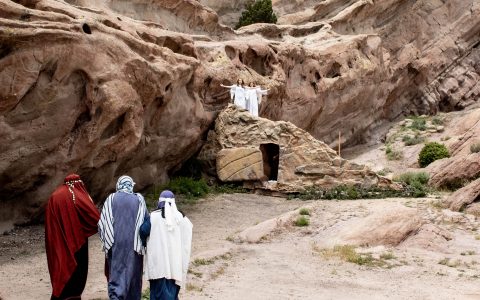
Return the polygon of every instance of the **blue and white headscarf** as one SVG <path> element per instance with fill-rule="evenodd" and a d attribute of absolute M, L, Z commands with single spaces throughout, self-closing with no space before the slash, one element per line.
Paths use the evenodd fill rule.
<path fill-rule="evenodd" d="M 135 184 L 135 183 L 131 177 L 124 175 L 117 180 L 116 189 L 117 192 L 123 192 L 131 194 L 133 194 L 133 188 Z"/>
<path fill-rule="evenodd" d="M 114 243 L 114 233 L 113 226 L 114 222 L 112 206 L 113 204 L 115 194 L 110 194 L 105 201 L 98 224 L 99 233 L 103 248 L 106 254 L 110 250 Z M 145 214 L 147 213 L 147 209 L 144 198 L 140 193 L 135 193 L 139 202 L 139 207 L 136 219 L 134 241 L 134 249 L 137 253 L 142 255 L 145 254 L 145 249 L 142 244 L 139 232 L 140 227 L 143 223 Z M 133 187 L 135 183 L 131 177 L 123 175 L 118 179 L 116 187 L 117 192 L 123 192 L 133 194 Z"/>

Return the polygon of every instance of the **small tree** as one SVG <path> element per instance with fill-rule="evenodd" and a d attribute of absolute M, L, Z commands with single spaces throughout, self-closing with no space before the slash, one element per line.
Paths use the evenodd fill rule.
<path fill-rule="evenodd" d="M 430 142 L 432 143 L 428 143 L 424 146 L 419 154 L 418 162 L 419 164 L 422 168 L 427 166 L 434 161 L 439 159 L 451 157 L 448 150 L 445 146 L 445 145 L 434 142 Z"/>
<path fill-rule="evenodd" d="M 246 6 L 246 10 L 242 12 L 242 14 L 236 26 L 236 29 L 245 26 L 256 23 L 277 23 L 277 18 L 272 8 L 272 0 L 253 0 L 248 2 Z"/>

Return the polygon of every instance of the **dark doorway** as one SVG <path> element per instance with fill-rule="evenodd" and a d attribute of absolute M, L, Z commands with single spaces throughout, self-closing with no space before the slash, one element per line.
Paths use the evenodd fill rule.
<path fill-rule="evenodd" d="M 261 144 L 260 149 L 262 153 L 263 159 L 264 172 L 266 177 L 270 180 L 277 180 L 278 176 L 279 158 L 279 153 L 280 149 L 279 145 L 271 143 L 266 144 Z"/>

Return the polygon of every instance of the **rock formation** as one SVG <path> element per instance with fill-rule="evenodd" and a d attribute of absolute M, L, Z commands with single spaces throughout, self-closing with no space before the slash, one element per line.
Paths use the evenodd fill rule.
<path fill-rule="evenodd" d="M 289 121 L 333 147 L 340 130 L 344 146 L 366 142 L 383 135 L 385 125 L 406 113 L 434 113 L 440 109 L 458 109 L 478 100 L 478 62 L 480 22 L 480 4 L 475 0 L 452 0 L 445 3 L 431 0 L 411 1 L 390 0 L 346 2 L 342 0 L 314 1 L 305 0 L 294 6 L 283 0 L 274 1 L 274 9 L 279 13 L 281 25 L 265 24 L 252 25 L 235 32 L 220 23 L 216 13 L 195 0 L 117 1 L 70 0 L 66 2 L 49 0 L 1 0 L 0 5 L 0 186 L 1 219 L 19 219 L 39 212 L 48 195 L 69 171 L 81 173 L 96 200 L 100 201 L 112 187 L 116 176 L 126 173 L 136 177 L 140 188 L 165 181 L 183 162 L 197 152 L 218 111 L 224 108 L 229 98 L 228 92 L 218 86 L 240 77 L 271 89 L 269 95 L 262 104 L 261 115 L 270 119 Z M 314 171 L 305 169 L 303 177 Z"/>
<path fill-rule="evenodd" d="M 480 175 L 480 153 L 472 152 L 471 147 L 480 143 L 480 109 L 475 109 L 461 118 L 458 122 L 456 122 L 449 128 L 447 133 L 450 138 L 446 143 L 452 157 L 434 162 L 426 168 L 430 175 L 429 184 L 437 187 L 446 187 L 457 188 L 479 177 Z"/>
<path fill-rule="evenodd" d="M 473 214 L 478 215 L 479 209 L 478 211 L 479 206 L 478 205 L 480 201 L 480 179 L 477 179 L 464 187 L 451 194 L 448 198 L 443 201 L 443 205 L 448 208 L 454 211 L 466 211 Z"/>
<path fill-rule="evenodd" d="M 235 105 L 230 105 L 220 113 L 215 122 L 215 134 L 209 136 L 215 139 L 207 141 L 206 149 L 211 156 L 200 153 L 199 157 L 208 158 L 217 162 L 217 172 L 220 179 L 224 181 L 257 181 L 256 188 L 284 192 L 299 192 L 310 186 L 329 188 L 339 185 L 384 186 L 390 186 L 390 181 L 377 175 L 367 167 L 353 163 L 341 158 L 326 144 L 313 138 L 310 134 L 288 122 L 280 121 L 273 121 L 263 118 L 255 118 L 246 110 L 238 109 Z M 215 146 L 211 146 L 215 144 L 218 148 L 212 151 Z"/>

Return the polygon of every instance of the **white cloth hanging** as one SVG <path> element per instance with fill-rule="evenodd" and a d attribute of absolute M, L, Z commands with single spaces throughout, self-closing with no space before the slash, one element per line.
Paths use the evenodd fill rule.
<path fill-rule="evenodd" d="M 158 210 L 151 213 L 151 228 L 150 235 L 147 241 L 147 249 L 145 257 L 145 276 L 147 280 L 159 279 L 163 278 L 175 280 L 177 285 L 185 288 L 186 279 L 190 260 L 193 225 L 188 218 L 183 216 L 177 209 L 171 209 L 172 215 L 170 219 L 175 220 L 170 231 L 166 215 L 162 217 L 162 211 Z M 170 205 L 166 202 L 165 208 Z"/>

